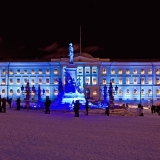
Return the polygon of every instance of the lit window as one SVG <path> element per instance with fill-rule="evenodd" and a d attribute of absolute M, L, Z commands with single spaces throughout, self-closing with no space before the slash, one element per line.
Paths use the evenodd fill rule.
<path fill-rule="evenodd" d="M 156 95 L 160 95 L 160 89 L 156 89 Z"/>
<path fill-rule="evenodd" d="M 10 94 L 12 95 L 13 94 L 13 90 L 11 88 L 10 90 Z"/>
<path fill-rule="evenodd" d="M 128 69 L 126 69 L 126 74 L 130 74 L 130 70 Z"/>
<path fill-rule="evenodd" d="M 129 95 L 130 93 L 129 89 L 126 90 L 126 95 Z"/>
<path fill-rule="evenodd" d="M 145 74 L 145 73 L 144 69 L 141 69 L 141 74 Z"/>
<path fill-rule="evenodd" d="M 115 74 L 115 70 L 113 68 L 111 71 L 111 74 Z"/>
<path fill-rule="evenodd" d="M 18 68 L 17 73 L 18 74 L 20 74 L 20 70 Z"/>
<path fill-rule="evenodd" d="M 102 73 L 102 74 L 106 74 L 107 73 L 105 68 L 104 70 L 103 68 Z"/>
<path fill-rule="evenodd" d="M 17 84 L 20 84 L 20 79 L 18 77 L 17 82 Z"/>
<path fill-rule="evenodd" d="M 42 84 L 42 78 L 39 78 L 38 81 L 39 84 Z"/>
<path fill-rule="evenodd" d="M 2 80 L 2 85 L 6 85 L 4 84 L 6 83 L 4 77 Z"/>
<path fill-rule="evenodd" d="M 18 88 L 17 90 L 17 94 L 20 94 L 20 90 Z"/>
<path fill-rule="evenodd" d="M 90 69 L 88 68 L 86 68 L 86 74 L 89 74 L 90 73 Z"/>
<path fill-rule="evenodd" d="M 35 71 L 33 70 L 32 69 L 31 74 L 35 74 Z"/>
<path fill-rule="evenodd" d="M 24 84 L 27 84 L 28 79 L 26 78 L 24 78 Z"/>
<path fill-rule="evenodd" d="M 119 95 L 122 95 L 122 89 L 119 89 L 118 92 Z"/>
<path fill-rule="evenodd" d="M 93 95 L 97 95 L 97 91 L 93 91 Z"/>
<path fill-rule="evenodd" d="M 160 74 L 160 70 L 158 69 L 156 69 L 156 74 Z"/>
<path fill-rule="evenodd" d="M 57 78 L 54 78 L 54 84 L 58 84 L 58 82 Z"/>
<path fill-rule="evenodd" d="M 33 77 L 31 80 L 31 84 L 35 84 L 35 81 Z"/>
<path fill-rule="evenodd" d="M 156 78 L 156 84 L 160 84 L 160 79 L 158 78 Z"/>
<path fill-rule="evenodd" d="M 13 78 L 10 78 L 10 84 L 13 84 Z"/>
<path fill-rule="evenodd" d="M 78 68 L 78 73 L 81 74 L 82 72 L 82 68 Z"/>
<path fill-rule="evenodd" d="M 103 84 L 106 84 L 107 83 L 106 78 L 103 78 Z"/>
<path fill-rule="evenodd" d="M 137 69 L 134 69 L 133 73 L 136 74 L 137 74 Z"/>
<path fill-rule="evenodd" d="M 111 79 L 112 84 L 116 83 L 115 82 L 114 79 Z"/>
<path fill-rule="evenodd" d="M 11 69 L 9 73 L 12 74 L 13 74 L 13 70 Z"/>
<path fill-rule="evenodd" d="M 5 89 L 2 89 L 2 94 L 5 94 Z"/>
<path fill-rule="evenodd" d="M 50 91 L 49 93 L 49 89 L 46 90 L 46 95 L 49 95 Z"/>
<path fill-rule="evenodd" d="M 93 68 L 92 72 L 95 73 L 96 73 L 96 68 Z"/>
<path fill-rule="evenodd" d="M 134 89 L 134 95 L 138 94 L 137 93 L 137 89 Z"/>
<path fill-rule="evenodd" d="M 42 74 L 42 70 L 40 68 L 39 70 L 39 74 Z"/>
<path fill-rule="evenodd" d="M 24 74 L 27 74 L 27 70 L 24 70 Z"/>
<path fill-rule="evenodd" d="M 122 84 L 122 78 L 119 78 L 119 84 Z"/>
<path fill-rule="evenodd" d="M 134 80 L 134 84 L 137 84 L 137 78 L 135 76 Z"/>
<path fill-rule="evenodd" d="M 54 69 L 54 74 L 57 75 L 58 73 L 58 69 Z M 64 69 L 64 71 L 65 71 L 65 70 Z"/>
<path fill-rule="evenodd" d="M 141 84 L 145 84 L 145 78 L 141 78 Z"/>
<path fill-rule="evenodd" d="M 46 78 L 46 84 L 49 84 L 49 78 Z"/>
<path fill-rule="evenodd" d="M 130 84 L 130 78 L 126 78 L 126 84 Z"/>
<path fill-rule="evenodd" d="M 144 89 L 142 89 L 141 92 L 142 95 L 146 94 L 145 93 Z"/>
<path fill-rule="evenodd" d="M 152 69 L 149 69 L 148 72 L 148 74 L 152 74 Z"/>
<path fill-rule="evenodd" d="M 149 96 L 150 95 L 152 95 L 152 90 L 150 88 L 148 91 Z"/>
<path fill-rule="evenodd" d="M 2 74 L 6 75 L 4 74 L 6 74 L 6 70 L 4 68 L 2 71 Z"/>
<path fill-rule="evenodd" d="M 97 84 L 96 79 L 97 78 L 93 78 L 93 81 L 92 82 L 94 85 Z"/>
<path fill-rule="evenodd" d="M 148 81 L 149 84 L 152 84 L 152 78 L 149 78 Z"/>
<path fill-rule="evenodd" d="M 118 74 L 122 74 L 122 69 L 119 69 Z"/>
<path fill-rule="evenodd" d="M 55 87 L 54 91 L 54 95 L 58 95 L 58 91 Z"/>
<path fill-rule="evenodd" d="M 90 82 L 89 78 L 86 78 L 86 84 L 90 84 Z"/>
<path fill-rule="evenodd" d="M 50 74 L 50 73 L 49 69 L 46 69 L 46 74 Z"/>

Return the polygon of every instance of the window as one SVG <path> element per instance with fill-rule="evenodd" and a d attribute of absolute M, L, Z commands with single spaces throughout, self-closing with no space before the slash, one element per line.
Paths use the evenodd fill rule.
<path fill-rule="evenodd" d="M 119 95 L 122 95 L 122 89 L 119 89 L 118 92 Z"/>
<path fill-rule="evenodd" d="M 54 90 L 54 95 L 58 95 L 58 91 L 56 87 Z"/>
<path fill-rule="evenodd" d="M 103 69 L 102 72 L 103 75 L 107 73 L 106 69 Z"/>
<path fill-rule="evenodd" d="M 31 84 L 35 84 L 35 79 L 33 77 L 31 80 Z"/>
<path fill-rule="evenodd" d="M 122 74 L 122 69 L 119 69 L 118 74 Z"/>
<path fill-rule="evenodd" d="M 27 84 L 28 79 L 26 78 L 24 78 L 24 84 Z"/>
<path fill-rule="evenodd" d="M 130 70 L 128 69 L 126 69 L 126 74 L 130 74 Z"/>
<path fill-rule="evenodd" d="M 137 74 L 137 69 L 134 69 L 133 74 Z"/>
<path fill-rule="evenodd" d="M 35 72 L 32 68 L 31 74 L 35 74 Z"/>
<path fill-rule="evenodd" d="M 145 93 L 144 89 L 141 89 L 141 94 L 144 95 Z"/>
<path fill-rule="evenodd" d="M 6 81 L 5 83 L 5 78 L 2 78 L 2 85 L 5 85 Z"/>
<path fill-rule="evenodd" d="M 90 69 L 88 68 L 86 68 L 86 74 L 89 74 L 90 73 Z"/>
<path fill-rule="evenodd" d="M 10 79 L 9 83 L 12 84 L 13 84 L 13 78 L 10 78 Z"/>
<path fill-rule="evenodd" d="M 40 68 L 39 70 L 39 74 L 42 74 L 42 70 Z"/>
<path fill-rule="evenodd" d="M 58 73 L 58 69 L 54 69 L 54 74 L 57 75 Z M 64 71 L 65 73 L 65 68 Z"/>
<path fill-rule="evenodd" d="M 46 74 L 50 74 L 50 70 L 48 69 L 46 69 Z"/>
<path fill-rule="evenodd" d="M 152 80 L 151 76 L 148 80 L 148 83 L 151 84 L 152 84 Z"/>
<path fill-rule="evenodd" d="M 39 78 L 38 81 L 39 84 L 42 84 L 42 78 Z"/>
<path fill-rule="evenodd" d="M 116 83 L 115 82 L 114 79 L 111 79 L 112 84 Z"/>
<path fill-rule="evenodd" d="M 82 68 L 78 68 L 78 73 L 81 74 L 82 72 Z"/>
<path fill-rule="evenodd" d="M 48 96 L 50 92 L 49 93 L 49 89 L 48 90 L 47 88 L 46 93 Z"/>
<path fill-rule="evenodd" d="M 152 90 L 150 88 L 148 91 L 148 95 L 152 95 Z"/>
<path fill-rule="evenodd" d="M 160 70 L 158 69 L 156 69 L 156 74 L 160 74 Z"/>
<path fill-rule="evenodd" d="M 134 95 L 137 95 L 137 89 L 134 89 Z"/>
<path fill-rule="evenodd" d="M 126 91 L 126 95 L 130 95 L 130 92 L 128 88 Z"/>
<path fill-rule="evenodd" d="M 10 90 L 10 94 L 12 95 L 13 94 L 13 90 L 11 88 Z"/>
<path fill-rule="evenodd" d="M 145 73 L 144 69 L 141 69 L 141 74 L 145 74 Z"/>
<path fill-rule="evenodd" d="M 2 89 L 2 94 L 5 94 L 5 89 Z"/>
<path fill-rule="evenodd" d="M 57 78 L 54 78 L 54 84 L 58 84 L 58 82 Z"/>
<path fill-rule="evenodd" d="M 92 74 L 93 72 L 95 75 L 96 71 L 96 68 L 93 68 L 92 70 Z"/>
<path fill-rule="evenodd" d="M 160 95 L 160 89 L 156 89 L 156 95 Z"/>
<path fill-rule="evenodd" d="M 141 84 L 145 84 L 145 78 L 141 78 Z"/>
<path fill-rule="evenodd" d="M 27 70 L 24 70 L 24 74 L 27 74 Z"/>
<path fill-rule="evenodd" d="M 88 78 L 86 78 L 86 84 L 90 84 L 90 79 Z"/>
<path fill-rule="evenodd" d="M 156 84 L 160 84 L 160 79 L 158 78 L 156 78 Z"/>
<path fill-rule="evenodd" d="M 18 74 L 20 74 L 20 70 L 18 68 L 17 73 Z"/>
<path fill-rule="evenodd" d="M 97 84 L 96 77 L 95 79 L 94 77 L 92 82 L 94 85 Z"/>
<path fill-rule="evenodd" d="M 11 69 L 9 73 L 12 74 L 13 74 L 13 70 Z"/>
<path fill-rule="evenodd" d="M 49 84 L 49 78 L 46 78 L 46 84 Z"/>
<path fill-rule="evenodd" d="M 136 84 L 137 84 L 137 78 L 135 76 L 134 79 L 133 83 Z"/>
<path fill-rule="evenodd" d="M 20 94 L 20 89 L 17 89 L 17 94 Z"/>
<path fill-rule="evenodd" d="M 97 91 L 93 91 L 93 94 L 94 96 L 97 95 Z"/>
<path fill-rule="evenodd" d="M 111 74 L 115 74 L 115 70 L 113 68 L 111 71 Z"/>
<path fill-rule="evenodd" d="M 148 74 L 152 74 L 152 69 L 149 69 L 148 72 Z"/>
<path fill-rule="evenodd" d="M 2 71 L 3 76 L 4 75 L 6 74 L 6 70 L 4 68 Z"/>
<path fill-rule="evenodd" d="M 20 84 L 20 78 L 17 79 L 17 84 Z"/>
<path fill-rule="evenodd" d="M 126 80 L 126 84 L 130 84 L 130 78 L 127 77 Z"/>
<path fill-rule="evenodd" d="M 122 78 L 119 78 L 119 84 L 122 84 Z"/>
<path fill-rule="evenodd" d="M 103 79 L 102 83 L 105 84 L 107 83 L 106 78 L 103 78 Z"/>

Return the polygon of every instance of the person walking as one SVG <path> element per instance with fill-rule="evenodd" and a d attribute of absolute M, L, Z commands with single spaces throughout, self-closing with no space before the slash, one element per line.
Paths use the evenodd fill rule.
<path fill-rule="evenodd" d="M 20 105 L 21 101 L 20 98 L 17 98 L 17 102 L 16 100 L 17 104 L 17 110 L 20 110 Z"/>

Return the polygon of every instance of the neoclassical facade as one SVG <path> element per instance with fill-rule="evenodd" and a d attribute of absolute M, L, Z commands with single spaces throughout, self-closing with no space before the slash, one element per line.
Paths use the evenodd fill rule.
<path fill-rule="evenodd" d="M 103 99 L 103 86 L 105 85 L 109 86 L 110 81 L 112 81 L 113 87 L 118 86 L 118 91 L 114 93 L 115 102 L 126 102 L 131 101 L 138 102 L 142 101 L 157 103 L 160 99 L 160 62 L 138 61 L 113 61 L 109 59 L 105 59 L 95 58 L 90 55 L 86 53 L 81 53 L 81 55 L 75 53 L 74 59 L 74 63 L 77 68 L 77 77 L 81 79 L 81 84 L 83 87 L 85 96 L 91 99 L 96 100 Z M 1 61 L 0 64 L 0 91 L 1 97 L 12 97 L 13 101 L 19 97 L 23 100 L 25 97 L 25 92 L 23 93 L 21 89 L 23 84 L 24 88 L 28 80 L 31 87 L 31 100 L 36 101 L 37 99 L 37 94 L 32 92 L 32 88 L 33 84 L 37 90 L 40 85 L 42 98 L 44 100 L 48 95 L 52 101 L 57 97 L 58 91 L 58 79 L 61 78 L 64 85 L 65 83 L 65 68 L 69 62 L 68 58 L 51 58 L 51 60 L 46 61 L 42 60 L 36 61 L 14 61 L 9 62 Z M 101 88 L 102 92 L 99 92 Z"/>

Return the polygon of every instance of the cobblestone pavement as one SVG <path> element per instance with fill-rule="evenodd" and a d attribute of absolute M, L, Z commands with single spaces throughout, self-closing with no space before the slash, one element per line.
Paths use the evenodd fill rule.
<path fill-rule="evenodd" d="M 51 114 L 46 114 L 41 110 L 32 110 L 28 111 L 23 109 L 19 111 L 7 108 L 7 113 L 0 113 L 0 160 L 84 160 L 100 160 L 105 159 L 112 160 L 156 160 L 160 159 L 160 140 L 159 136 L 160 126 L 160 116 L 156 113 L 151 115 L 150 111 L 144 111 L 146 112 L 144 117 L 132 116 L 113 116 L 115 115 L 107 116 L 104 114 L 90 114 L 87 117 L 84 112 L 80 112 L 80 117 L 74 117 L 73 112 L 59 112 L 51 111 Z"/>

